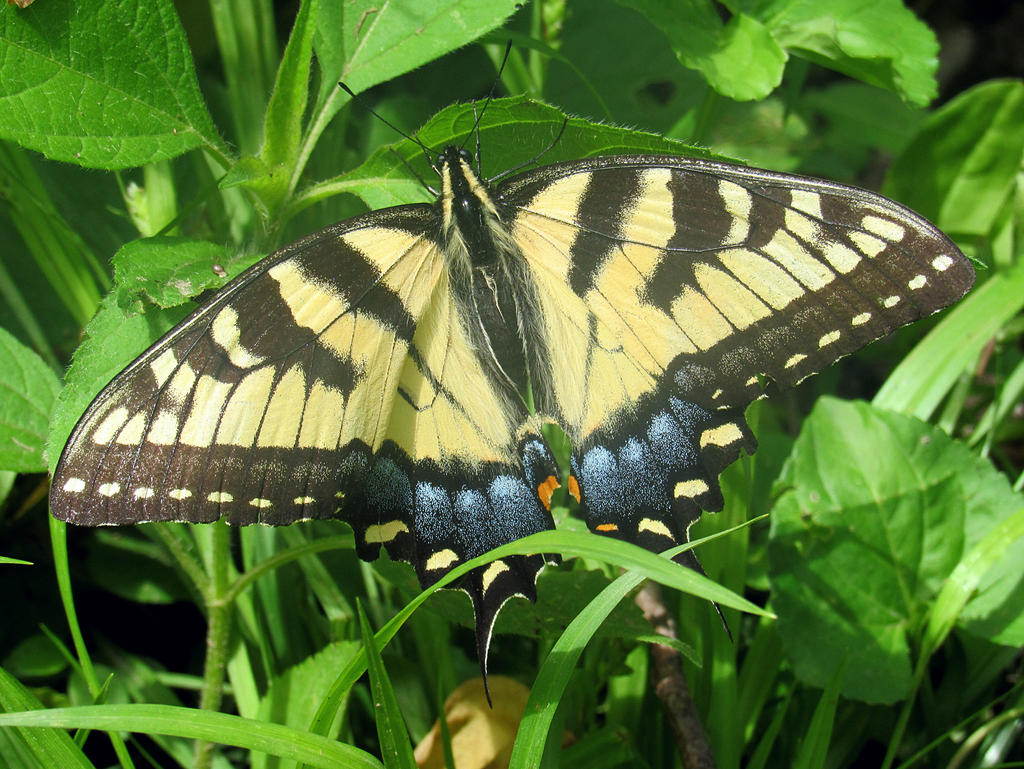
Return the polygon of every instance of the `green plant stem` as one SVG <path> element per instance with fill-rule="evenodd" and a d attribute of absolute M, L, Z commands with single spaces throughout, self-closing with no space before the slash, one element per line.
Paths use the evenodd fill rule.
<path fill-rule="evenodd" d="M 892 732 L 885 757 L 880 769 L 890 769 L 896 757 L 896 753 L 906 729 L 916 698 L 916 694 L 920 686 L 927 663 L 927 659 L 922 656 L 918 660 L 912 681 L 912 685 L 908 697 L 904 700 Z"/>
<path fill-rule="evenodd" d="M 98 679 L 82 634 L 71 587 L 66 534 L 68 525 L 49 515 L 51 542 L 58 588 L 78 662 L 79 668 L 93 699 L 98 701 L 104 689 Z M 112 731 L 107 733 L 121 766 L 125 769 L 132 769 L 134 766 L 121 735 Z"/>
<path fill-rule="evenodd" d="M 262 138 L 263 123 L 267 97 L 270 92 L 278 56 L 271 4 L 265 0 L 253 3 L 248 0 L 211 0 L 210 8 L 226 81 L 236 142 L 243 154 L 256 155 Z"/>
<path fill-rule="evenodd" d="M 296 561 L 307 555 L 332 550 L 350 550 L 354 548 L 354 540 L 352 535 L 341 535 L 341 536 L 318 539 L 303 545 L 290 548 L 279 552 L 261 561 L 232 582 L 222 596 L 222 600 L 227 603 L 233 602 L 242 591 L 264 574 L 269 573 L 288 563 Z"/>
<path fill-rule="evenodd" d="M 232 602 L 227 599 L 229 584 L 229 531 L 224 521 L 212 525 L 208 568 L 210 580 L 208 588 L 204 595 L 207 618 L 206 658 L 204 664 L 204 673 L 199 705 L 201 710 L 218 711 L 222 701 L 225 672 L 229 652 L 230 626 Z M 212 766 L 214 743 L 207 741 L 201 741 L 196 743 L 195 769 L 208 769 Z"/>
<path fill-rule="evenodd" d="M 184 573 L 189 577 L 198 596 L 207 596 L 210 592 L 210 577 L 204 570 L 202 565 L 186 548 L 181 535 L 176 534 L 170 527 L 162 525 L 152 527 L 151 531 L 156 537 L 167 549 Z"/>

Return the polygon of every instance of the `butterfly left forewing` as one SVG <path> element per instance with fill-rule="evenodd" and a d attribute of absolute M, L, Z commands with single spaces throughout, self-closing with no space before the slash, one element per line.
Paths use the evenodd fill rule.
<path fill-rule="evenodd" d="M 282 523 L 303 518 L 330 516 L 339 506 L 333 489 L 347 464 L 339 456 L 372 447 L 381 438 L 352 406 L 369 398 L 367 391 L 384 384 L 411 336 L 413 319 L 402 300 L 381 279 L 410 250 L 400 242 L 376 263 L 357 248 L 360 237 L 376 229 L 372 219 L 362 219 L 316 233 L 260 263 L 171 331 L 116 378 L 93 402 L 69 439 L 55 473 L 52 498 L 54 513 L 67 520 L 91 525 L 159 520 L 214 520 L 225 515 L 235 523 Z M 368 352 L 354 341 L 387 340 L 389 344 Z"/>

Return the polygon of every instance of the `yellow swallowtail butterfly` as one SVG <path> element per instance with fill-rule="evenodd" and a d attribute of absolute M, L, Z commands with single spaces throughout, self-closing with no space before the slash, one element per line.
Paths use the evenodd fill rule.
<path fill-rule="evenodd" d="M 590 528 L 658 551 L 683 541 L 699 511 L 721 509 L 718 473 L 755 444 L 742 409 L 761 393 L 760 376 L 791 385 L 871 341 L 959 299 L 973 285 L 974 270 L 952 242 L 921 216 L 876 194 L 833 183 L 686 157 L 648 155 L 607 157 L 546 165 L 489 184 L 466 152 L 450 145 L 435 158 L 441 188 L 436 202 L 377 210 L 325 228 L 273 254 L 242 274 L 148 349 L 100 392 L 74 429 L 55 470 L 50 498 L 54 516 L 84 526 L 169 521 L 285 524 L 310 518 L 341 518 L 353 527 L 359 556 L 371 561 L 384 545 L 392 557 L 412 562 L 422 585 L 430 584 L 461 562 L 522 536 L 553 527 L 549 507 L 561 476 L 540 430 L 546 420 L 557 423 L 573 442 L 569 488 Z M 506 558 L 470 573 L 460 584 L 472 597 L 483 666 L 495 615 L 513 594 L 533 598 L 542 556 Z M 529 384 L 537 409 L 530 414 L 520 396 Z"/>

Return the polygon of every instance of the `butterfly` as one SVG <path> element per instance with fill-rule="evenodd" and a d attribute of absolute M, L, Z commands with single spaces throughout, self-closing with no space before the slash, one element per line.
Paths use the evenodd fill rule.
<path fill-rule="evenodd" d="M 340 518 L 353 527 L 358 556 L 373 561 L 381 550 L 412 564 L 422 585 L 430 585 L 459 564 L 520 537 L 552 528 L 551 499 L 568 493 L 591 530 L 659 551 L 686 541 L 689 526 L 703 510 L 722 509 L 719 472 L 757 444 L 743 416 L 744 407 L 762 394 L 764 377 L 789 386 L 891 331 L 959 300 L 973 284 L 974 269 L 951 241 L 924 218 L 882 196 L 843 185 L 708 160 L 662 155 L 611 156 L 550 164 L 488 182 L 470 153 L 452 144 L 433 159 L 440 185 L 435 201 L 376 210 L 327 227 L 276 252 L 240 275 L 151 346 L 98 394 L 71 434 L 53 474 L 51 512 L 61 520 L 89 526 L 161 521 L 285 524 L 307 519 Z M 498 559 L 467 574 L 459 584 L 473 600 L 479 656 L 484 671 L 496 613 L 512 595 L 534 598 L 543 555 Z M 548 423 L 558 425 L 573 443 L 569 472 L 563 475 L 543 434 Z"/>

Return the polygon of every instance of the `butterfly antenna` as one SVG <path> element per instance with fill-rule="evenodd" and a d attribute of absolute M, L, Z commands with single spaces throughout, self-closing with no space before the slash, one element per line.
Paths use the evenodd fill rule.
<path fill-rule="evenodd" d="M 429 165 L 436 170 L 436 164 L 432 157 L 432 151 L 420 140 L 415 136 L 407 133 L 382 116 L 375 110 L 360 99 L 359 102 L 361 107 L 366 110 L 383 123 L 401 136 L 417 145 L 422 151 Z M 344 83 L 339 81 L 338 85 L 355 101 L 359 97 Z M 430 185 L 423 184 L 427 189 L 432 191 Z M 422 184 L 422 179 L 414 173 Z M 403 157 L 402 162 L 409 166 Z"/>
<path fill-rule="evenodd" d="M 482 171 L 480 155 L 480 124 L 488 106 L 493 99 L 495 91 L 509 57 L 512 45 L 511 39 L 507 41 L 505 50 L 502 60 L 487 96 L 485 97 L 483 105 L 478 114 L 476 111 L 476 102 L 474 102 L 474 129 L 473 133 L 475 137 L 475 155 L 477 163 L 477 174 L 482 177 Z M 465 141 L 462 146 L 464 149 Z"/>
<path fill-rule="evenodd" d="M 411 164 L 392 147 L 391 150 L 396 157 L 407 169 L 422 186 L 435 197 L 439 196 L 440 192 L 422 178 Z M 430 166 L 434 167 L 433 162 Z"/>

